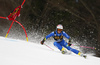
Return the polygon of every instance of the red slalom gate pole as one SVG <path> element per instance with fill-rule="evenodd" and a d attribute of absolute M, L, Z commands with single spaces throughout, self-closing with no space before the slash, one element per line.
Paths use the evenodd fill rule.
<path fill-rule="evenodd" d="M 6 39 L 12 26 L 14 22 L 14 19 L 13 22 L 12 22 L 10 27 L 5 37 Z"/>
<path fill-rule="evenodd" d="M 24 0 L 22 4 L 22 7 L 25 2 L 25 0 Z"/>
<path fill-rule="evenodd" d="M 27 42 L 28 41 L 28 37 L 25 29 L 23 25 L 17 21 L 15 19 L 14 21 L 20 25 L 23 29 L 25 33 L 26 37 Z"/>
<path fill-rule="evenodd" d="M 0 18 L 5 19 L 7 18 L 5 17 L 1 17 L 0 15 Z"/>

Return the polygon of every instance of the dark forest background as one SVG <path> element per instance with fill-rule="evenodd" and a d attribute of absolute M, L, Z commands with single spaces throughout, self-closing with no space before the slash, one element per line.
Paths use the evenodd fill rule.
<path fill-rule="evenodd" d="M 26 0 L 25 4 L 24 4 L 22 9 L 21 10 L 21 16 L 15 19 L 17 20 L 24 26 L 28 35 L 30 41 L 37 38 L 39 39 L 41 36 L 41 35 L 37 37 L 37 35 L 42 34 L 43 37 L 50 33 L 51 32 L 55 30 L 56 30 L 56 25 L 61 24 L 64 26 L 64 30 L 67 34 L 73 38 L 73 40 L 81 41 L 80 45 L 90 46 L 95 47 L 98 49 L 96 50 L 91 50 L 93 51 L 97 54 L 95 55 L 100 57 L 100 0 Z M 0 0 L 0 16 L 1 16 L 5 17 L 9 15 L 11 11 L 12 11 L 17 7 L 24 1 L 22 0 Z M 25 34 L 22 28 L 16 23 L 14 23 L 10 32 L 8 36 L 9 37 L 21 39 L 27 40 L 25 38 Z M 11 21 L 0 19 L 0 36 L 5 36 L 9 28 L 12 21 Z M 83 49 L 87 51 L 85 52 L 91 51 L 88 49 Z"/>

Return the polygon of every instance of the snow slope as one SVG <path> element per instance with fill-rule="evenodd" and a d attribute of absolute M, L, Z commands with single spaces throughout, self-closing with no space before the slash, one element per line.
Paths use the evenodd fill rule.
<path fill-rule="evenodd" d="M 88 58 L 86 59 L 84 59 L 84 58 L 74 54 L 69 54 L 71 55 L 66 54 L 64 55 L 60 53 L 61 52 L 57 50 L 53 51 L 44 45 L 37 44 L 29 42 L 17 40 L 5 38 L 4 37 L 0 37 L 0 65 L 100 65 L 100 58 L 89 55 L 88 54 Z"/>

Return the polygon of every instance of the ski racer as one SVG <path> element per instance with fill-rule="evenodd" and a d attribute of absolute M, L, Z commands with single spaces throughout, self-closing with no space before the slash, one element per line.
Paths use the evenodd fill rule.
<path fill-rule="evenodd" d="M 79 54 L 78 55 L 83 57 L 86 58 L 86 55 L 85 55 L 79 51 L 70 47 L 72 44 L 71 45 L 71 40 L 70 36 L 63 31 L 63 27 L 61 24 L 57 25 L 56 31 L 51 32 L 51 33 L 44 38 L 41 42 L 42 46 L 46 40 L 52 36 L 53 36 L 54 40 L 55 40 L 54 45 L 56 47 L 63 53 L 61 54 L 65 54 L 67 51 L 65 50 L 68 49 L 70 51 L 74 52 L 75 54 Z M 68 43 L 66 42 L 65 41 L 63 38 L 64 35 L 68 40 L 69 38 L 69 42 Z M 67 49 L 65 49 L 65 48 L 66 48 Z"/>

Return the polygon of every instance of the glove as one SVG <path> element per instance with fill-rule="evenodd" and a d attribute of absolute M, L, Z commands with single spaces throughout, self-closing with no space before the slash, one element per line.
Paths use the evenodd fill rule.
<path fill-rule="evenodd" d="M 42 46 L 43 45 L 46 39 L 45 37 L 41 42 Z"/>
<path fill-rule="evenodd" d="M 68 46 L 69 46 L 73 45 L 69 42 L 68 41 Z"/>
<path fill-rule="evenodd" d="M 44 41 L 41 41 L 42 46 L 44 43 Z"/>

